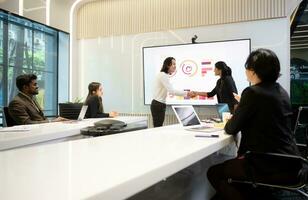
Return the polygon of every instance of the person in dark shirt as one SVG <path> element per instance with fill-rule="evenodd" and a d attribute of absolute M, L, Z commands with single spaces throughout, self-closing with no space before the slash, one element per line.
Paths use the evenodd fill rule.
<path fill-rule="evenodd" d="M 197 92 L 196 90 L 195 94 L 198 95 L 208 97 L 212 97 L 216 95 L 217 95 L 218 104 L 219 103 L 227 103 L 229 107 L 230 113 L 234 113 L 235 106 L 239 103 L 238 102 L 234 97 L 233 93 L 237 93 L 237 89 L 234 81 L 232 77 L 232 72 L 230 67 L 228 67 L 226 63 L 222 61 L 217 61 L 219 62 L 215 63 L 215 67 L 214 71 L 216 76 L 220 76 L 220 77 L 217 81 L 215 88 L 210 92 Z"/>
<path fill-rule="evenodd" d="M 102 101 L 102 97 L 103 93 L 102 86 L 100 83 L 96 82 L 91 82 L 88 86 L 88 95 L 86 101 L 85 100 L 85 105 L 88 105 L 88 108 L 86 114 L 86 118 L 97 118 L 114 117 L 118 115 L 118 113 L 113 111 L 109 113 L 104 113 L 104 111 Z"/>
<path fill-rule="evenodd" d="M 237 157 L 220 164 L 210 167 L 207 174 L 209 181 L 215 189 L 217 193 L 213 199 L 224 199 L 240 200 L 255 199 L 250 195 L 256 194 L 246 188 L 244 184 L 232 184 L 228 183 L 228 178 L 240 180 L 253 180 L 259 182 L 284 183 L 292 183 L 297 180 L 297 173 L 291 163 L 286 163 L 269 160 L 258 160 L 254 159 L 249 161 L 245 158 L 245 153 L 249 151 L 263 153 L 278 153 L 292 155 L 299 155 L 295 140 L 291 130 L 291 119 L 292 111 L 289 97 L 286 91 L 276 81 L 280 74 L 280 63 L 275 53 L 267 49 L 259 49 L 252 52 L 247 59 L 245 66 L 247 79 L 252 85 L 246 88 L 242 93 L 239 104 L 233 115 L 228 121 L 225 126 L 225 133 L 235 135 L 241 132 L 242 136 Z"/>

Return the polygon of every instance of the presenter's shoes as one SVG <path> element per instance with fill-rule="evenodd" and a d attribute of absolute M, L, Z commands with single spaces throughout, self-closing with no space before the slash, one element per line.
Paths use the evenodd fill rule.
<path fill-rule="evenodd" d="M 210 200 L 222 200 L 222 199 L 219 194 L 216 193 Z"/>

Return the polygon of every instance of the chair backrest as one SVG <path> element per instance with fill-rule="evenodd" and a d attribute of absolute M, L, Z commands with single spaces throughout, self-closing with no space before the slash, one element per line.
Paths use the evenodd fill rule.
<path fill-rule="evenodd" d="M 11 126 L 17 125 L 17 124 L 14 120 L 9 113 L 8 108 L 9 107 L 3 107 L 4 122 L 5 120 L 4 126 L 10 127 Z"/>
<path fill-rule="evenodd" d="M 82 103 L 59 103 L 59 115 L 62 117 L 69 119 L 77 120 L 78 117 L 80 112 L 83 105 Z"/>
<path fill-rule="evenodd" d="M 245 180 L 239 180 L 231 178 L 228 178 L 228 183 L 232 184 L 233 183 L 245 184 L 249 184 L 255 187 L 259 186 L 280 189 L 294 191 L 301 195 L 307 199 L 308 195 L 303 189 L 307 185 L 308 181 L 308 162 L 305 158 L 298 156 L 282 154 L 274 153 L 266 153 L 250 152 L 245 153 L 245 158 L 248 162 L 248 165 L 254 166 L 254 163 L 250 160 L 256 160 L 261 161 L 270 160 L 270 162 L 275 162 L 275 163 L 279 162 L 284 163 L 292 163 L 292 167 L 294 167 L 294 171 L 298 173 L 297 180 L 292 181 L 289 183 L 284 182 L 280 184 L 276 183 L 268 182 L 270 183 L 264 182 L 259 182 L 254 179 L 254 177 L 249 178 Z M 250 166 L 246 169 L 250 170 Z M 290 165 L 285 165 L 288 166 Z"/>
<path fill-rule="evenodd" d="M 303 157 L 307 158 L 308 156 L 308 107 L 306 106 L 307 107 L 300 106 L 298 109 L 294 130 L 294 134 L 297 144 L 298 147 Z"/>
<path fill-rule="evenodd" d="M 308 124 L 308 107 L 300 106 L 298 109 L 298 113 L 295 125 L 295 129 L 299 127 L 300 126 L 307 126 Z"/>

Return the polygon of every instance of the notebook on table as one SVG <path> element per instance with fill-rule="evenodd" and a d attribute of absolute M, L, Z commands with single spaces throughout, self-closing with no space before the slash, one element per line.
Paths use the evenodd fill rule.
<path fill-rule="evenodd" d="M 200 120 L 193 106 L 188 105 L 186 106 L 172 106 L 172 108 L 179 122 L 184 128 L 185 130 L 194 131 L 204 132 L 211 133 L 223 130 L 223 128 L 211 127 L 213 126 L 206 125 L 202 125 Z"/>

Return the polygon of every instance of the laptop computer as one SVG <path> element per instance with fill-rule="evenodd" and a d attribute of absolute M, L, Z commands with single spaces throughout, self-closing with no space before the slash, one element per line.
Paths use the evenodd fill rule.
<path fill-rule="evenodd" d="M 218 122 L 218 123 L 223 121 L 223 116 L 222 116 L 224 112 L 230 112 L 228 105 L 229 104 L 223 103 L 217 103 L 219 104 L 209 105 L 203 105 L 201 106 L 201 110 L 202 110 L 204 114 L 203 115 L 201 121 L 208 122 Z"/>
<path fill-rule="evenodd" d="M 77 120 L 78 121 L 82 121 L 84 118 L 87 111 L 88 105 L 83 105 L 80 112 L 78 117 Z"/>
<path fill-rule="evenodd" d="M 223 128 L 218 128 L 206 125 L 202 125 L 200 120 L 193 106 L 188 105 L 186 106 L 172 106 L 172 108 L 179 122 L 185 129 L 186 130 L 194 131 L 207 132 L 209 133 L 223 130 Z"/>
<path fill-rule="evenodd" d="M 201 107 L 202 113 L 202 117 L 201 121 L 210 122 L 221 122 L 221 119 L 218 112 L 217 105 L 213 104 L 214 105 L 202 105 Z"/>
<path fill-rule="evenodd" d="M 64 121 L 64 123 L 75 123 L 83 120 L 85 117 L 88 107 L 88 105 L 83 105 L 79 113 L 79 115 L 77 119 L 78 120 L 72 120 Z"/>
<path fill-rule="evenodd" d="M 230 113 L 229 107 L 228 104 L 224 103 L 218 103 L 217 105 L 216 103 L 218 113 L 221 120 L 223 120 L 223 113 L 226 112 Z"/>

